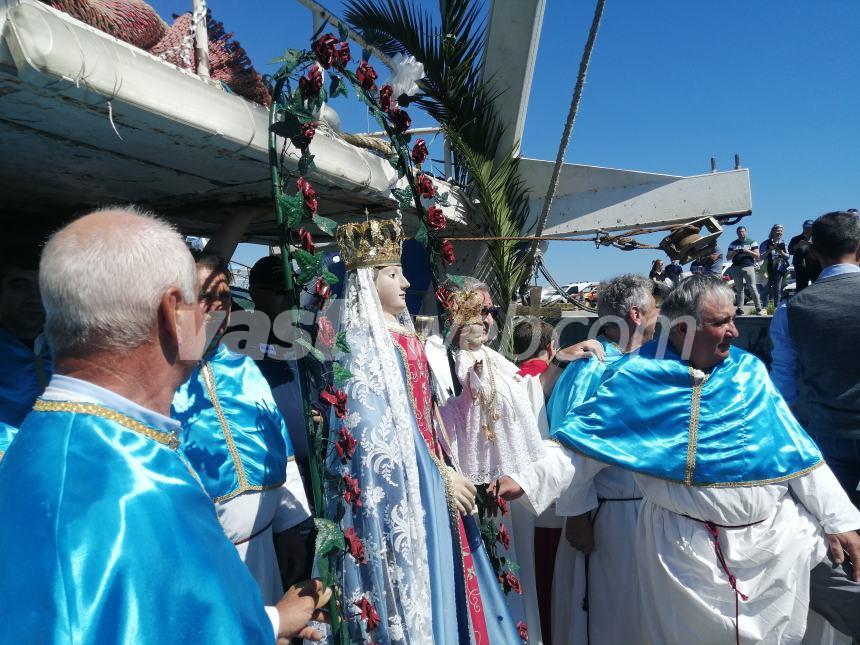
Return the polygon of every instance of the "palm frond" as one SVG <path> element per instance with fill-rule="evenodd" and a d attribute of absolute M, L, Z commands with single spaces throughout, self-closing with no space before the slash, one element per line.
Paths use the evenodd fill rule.
<path fill-rule="evenodd" d="M 425 76 L 421 83 L 423 97 L 416 103 L 442 126 L 453 147 L 455 179 L 480 199 L 483 222 L 490 237 L 514 237 L 519 235 L 528 215 L 527 191 L 519 175 L 519 159 L 510 154 L 497 155 L 504 128 L 495 109 L 495 102 L 499 94 L 491 82 L 482 77 L 482 64 L 486 41 L 486 26 L 482 20 L 482 5 L 475 0 L 441 0 L 438 20 L 432 19 L 426 10 L 407 0 L 348 0 L 345 15 L 346 21 L 367 40 L 387 55 L 411 54 L 424 64 Z M 488 241 L 488 261 L 492 268 L 491 286 L 505 310 L 524 278 L 523 246 L 517 241 Z"/>

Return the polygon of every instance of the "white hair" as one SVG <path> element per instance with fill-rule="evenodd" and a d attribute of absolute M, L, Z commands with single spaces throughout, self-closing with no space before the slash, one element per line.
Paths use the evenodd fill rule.
<path fill-rule="evenodd" d="M 705 274 L 695 274 L 684 279 L 668 293 L 661 306 L 661 315 L 673 322 L 683 317 L 694 317 L 700 326 L 702 322 L 702 314 L 701 310 L 702 302 L 705 298 L 713 298 L 723 303 L 729 303 L 734 301 L 734 292 L 720 278 Z"/>
<path fill-rule="evenodd" d="M 132 350 L 150 341 L 161 299 L 170 288 L 179 288 L 183 302 L 192 303 L 197 299 L 197 278 L 194 260 L 183 239 L 174 227 L 151 213 L 134 206 L 109 206 L 89 214 L 117 214 L 117 221 L 98 229 L 80 231 L 77 221 L 55 233 L 45 246 L 40 263 L 40 289 L 46 312 L 45 334 L 55 355 L 83 353 L 93 350 Z"/>
<path fill-rule="evenodd" d="M 652 301 L 654 290 L 654 282 L 646 277 L 630 273 L 618 276 L 600 285 L 598 289 L 597 302 L 598 317 L 613 316 L 626 321 L 631 308 L 636 307 L 644 311 Z"/>

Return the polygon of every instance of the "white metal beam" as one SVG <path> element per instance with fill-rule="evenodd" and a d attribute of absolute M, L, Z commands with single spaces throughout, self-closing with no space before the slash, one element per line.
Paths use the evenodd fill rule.
<path fill-rule="evenodd" d="M 565 163 L 561 173 L 558 190 L 544 230 L 544 236 L 617 230 L 646 225 L 658 226 L 684 222 L 706 216 L 733 216 L 750 214 L 752 209 L 749 172 L 745 169 L 686 177 Z M 522 177 L 530 188 L 530 225 L 534 224 L 543 206 L 544 192 L 552 171 L 553 162 L 523 158 L 520 167 Z"/>
<path fill-rule="evenodd" d="M 516 145 L 515 155 L 519 155 L 519 143 L 522 139 L 546 0 L 493 0 L 490 9 L 488 32 L 482 74 L 484 81 L 491 81 L 495 89 L 501 93 L 495 104 L 501 121 L 505 126 L 505 132 L 500 142 L 497 163 Z"/>

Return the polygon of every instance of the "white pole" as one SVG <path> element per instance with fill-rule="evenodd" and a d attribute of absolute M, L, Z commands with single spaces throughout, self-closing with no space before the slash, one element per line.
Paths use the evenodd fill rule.
<path fill-rule="evenodd" d="M 195 51 L 197 62 L 197 66 L 196 73 L 204 80 L 210 79 L 210 71 L 208 53 L 208 37 L 206 13 L 206 0 L 193 0 L 193 12 L 192 14 L 197 21 L 195 27 Z"/>

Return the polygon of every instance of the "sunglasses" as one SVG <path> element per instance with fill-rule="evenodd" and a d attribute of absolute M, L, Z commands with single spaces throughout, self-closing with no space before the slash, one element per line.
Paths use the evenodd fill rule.
<path fill-rule="evenodd" d="M 496 306 L 489 307 L 483 307 L 481 311 L 481 316 L 485 316 L 489 315 L 495 318 L 500 312 L 500 307 Z"/>

